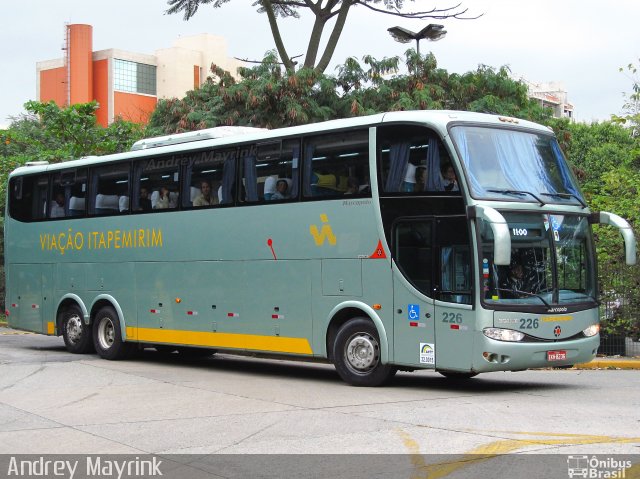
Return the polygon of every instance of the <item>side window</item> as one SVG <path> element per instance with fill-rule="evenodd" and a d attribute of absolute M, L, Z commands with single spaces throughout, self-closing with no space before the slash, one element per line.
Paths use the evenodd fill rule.
<path fill-rule="evenodd" d="M 244 161 L 243 174 L 243 186 L 246 192 L 246 202 L 267 202 L 297 199 L 298 193 L 300 146 L 299 140 L 287 140 L 257 144 L 255 156 Z"/>
<path fill-rule="evenodd" d="M 182 159 L 176 156 L 171 157 L 146 159 L 136 163 L 134 176 L 136 179 L 133 190 L 133 198 L 132 207 L 133 211 L 144 211 L 174 209 L 178 207 L 179 203 L 180 166 Z"/>
<path fill-rule="evenodd" d="M 53 175 L 52 195 L 48 212 L 48 218 L 56 218 L 78 216 L 84 216 L 86 211 L 86 201 L 87 181 L 85 168 L 80 170 L 68 170 L 57 173 Z"/>
<path fill-rule="evenodd" d="M 235 181 L 236 157 L 236 150 L 211 150 L 195 153 L 184 159 L 182 163 L 186 165 L 182 196 L 182 207 L 208 207 L 223 204 L 233 203 L 233 193 Z"/>
<path fill-rule="evenodd" d="M 305 198 L 314 198 L 341 197 L 347 195 L 370 195 L 369 161 L 368 148 L 368 130 L 364 130 L 355 132 L 335 133 L 305 139 L 304 147 L 303 189 Z"/>
<path fill-rule="evenodd" d="M 95 215 L 111 215 L 129 212 L 129 186 L 130 166 L 128 162 L 124 164 L 116 164 L 93 169 L 91 175 L 91 193 L 89 197 L 89 213 Z"/>
<path fill-rule="evenodd" d="M 10 184 L 9 209 L 11 217 L 20 221 L 32 221 L 46 218 L 48 207 L 48 193 L 49 177 L 46 175 L 33 175 L 31 176 L 22 176 L 12 178 Z"/>
<path fill-rule="evenodd" d="M 404 125 L 381 127 L 378 131 L 378 158 L 380 178 L 379 185 L 382 193 L 420 194 L 427 193 L 431 194 L 436 193 L 459 194 L 459 189 L 456 172 L 446 149 L 436 133 L 424 127 Z"/>

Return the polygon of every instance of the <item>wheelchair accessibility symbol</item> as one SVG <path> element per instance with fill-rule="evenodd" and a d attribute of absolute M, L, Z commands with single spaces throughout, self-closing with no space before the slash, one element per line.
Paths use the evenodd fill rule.
<path fill-rule="evenodd" d="M 418 321 L 420 316 L 420 308 L 418 304 L 408 304 L 408 320 L 411 321 Z"/>

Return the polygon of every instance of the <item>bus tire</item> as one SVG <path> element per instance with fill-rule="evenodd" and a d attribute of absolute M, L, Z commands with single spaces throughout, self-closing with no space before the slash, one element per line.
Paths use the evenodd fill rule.
<path fill-rule="evenodd" d="M 125 359 L 133 353 L 133 345 L 122 340 L 121 330 L 119 318 L 115 310 L 110 306 L 106 306 L 101 308 L 95 316 L 93 328 L 93 340 L 96 351 L 101 358 L 111 360 Z"/>
<path fill-rule="evenodd" d="M 72 353 L 77 354 L 84 354 L 93 352 L 94 348 L 91 327 L 84 322 L 82 310 L 76 305 L 70 305 L 62 312 L 61 325 L 62 334 L 67 350 Z"/>
<path fill-rule="evenodd" d="M 355 386 L 366 386 L 373 387 L 383 385 L 391 379 L 397 370 L 393 366 L 381 364 L 381 355 L 379 335 L 373 322 L 367 318 L 359 317 L 348 321 L 340 327 L 336 336 L 333 347 L 333 359 L 335 368 L 342 379 L 349 384 Z"/>

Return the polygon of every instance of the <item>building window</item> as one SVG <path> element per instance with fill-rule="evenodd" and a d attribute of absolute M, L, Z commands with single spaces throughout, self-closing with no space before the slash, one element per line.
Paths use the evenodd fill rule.
<path fill-rule="evenodd" d="M 152 95 L 156 95 L 156 66 L 144 64 L 118 59 L 114 59 L 114 89 L 119 91 Z"/>

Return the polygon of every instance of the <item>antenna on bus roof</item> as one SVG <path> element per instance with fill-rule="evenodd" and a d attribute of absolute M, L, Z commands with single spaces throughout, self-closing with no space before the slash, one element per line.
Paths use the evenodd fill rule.
<path fill-rule="evenodd" d="M 237 126 L 221 126 L 212 128 L 184 133 L 174 134 L 151 138 L 143 139 L 135 142 L 131 148 L 132 151 L 191 142 L 209 139 L 214 139 L 232 136 L 248 134 L 266 130 L 263 128 Z"/>

